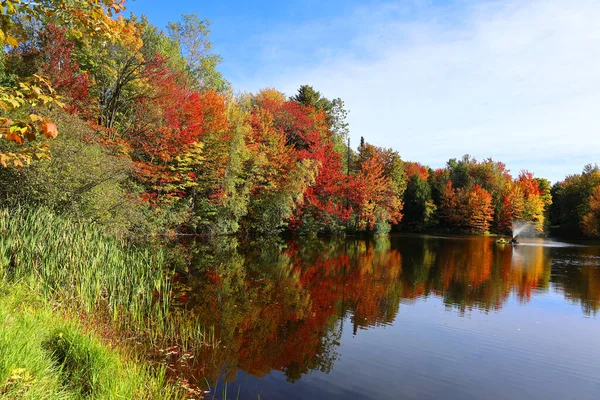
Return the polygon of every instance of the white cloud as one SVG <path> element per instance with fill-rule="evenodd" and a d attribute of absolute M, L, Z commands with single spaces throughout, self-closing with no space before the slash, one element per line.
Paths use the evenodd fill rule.
<path fill-rule="evenodd" d="M 262 67 L 256 75 L 243 82 L 235 82 L 238 88 L 249 90 L 274 86 L 291 95 L 300 84 L 309 83 L 329 97 L 342 97 L 350 110 L 351 135 L 355 144 L 362 135 L 369 142 L 397 149 L 405 159 L 415 160 L 438 167 L 450 158 L 468 153 L 480 159 L 490 157 L 505 162 L 514 174 L 524 168 L 554 180 L 562 179 L 565 174 L 579 172 L 585 163 L 600 162 L 600 1 L 516 0 L 473 5 L 463 3 L 441 8 L 414 3 L 410 6 L 386 4 L 376 8 L 356 9 L 334 21 L 313 21 L 309 25 L 281 27 L 269 33 Z"/>

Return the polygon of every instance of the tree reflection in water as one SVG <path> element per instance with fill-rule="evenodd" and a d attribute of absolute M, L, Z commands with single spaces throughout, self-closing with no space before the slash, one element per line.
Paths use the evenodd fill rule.
<path fill-rule="evenodd" d="M 180 274 L 175 304 L 180 318 L 194 318 L 215 330 L 214 346 L 194 346 L 192 361 L 176 367 L 178 375 L 197 382 L 218 380 L 234 381 L 239 370 L 255 376 L 262 376 L 274 370 L 283 372 L 288 380 L 293 382 L 312 370 L 330 372 L 336 360 L 344 319 L 350 319 L 355 335 L 360 330 L 393 322 L 402 304 L 431 296 L 440 297 L 448 309 L 455 309 L 464 314 L 476 309 L 486 312 L 500 310 L 512 295 L 521 303 L 527 303 L 536 292 L 554 290 L 562 292 L 568 300 L 580 303 L 585 313 L 595 314 L 600 307 L 600 252 L 598 247 L 571 247 L 568 251 L 536 245 L 498 246 L 492 238 L 463 238 L 393 237 L 367 240 L 349 239 L 303 239 L 285 242 L 280 239 L 261 239 L 243 245 L 234 238 L 218 238 L 208 242 L 181 242 L 171 247 L 172 259 Z"/>

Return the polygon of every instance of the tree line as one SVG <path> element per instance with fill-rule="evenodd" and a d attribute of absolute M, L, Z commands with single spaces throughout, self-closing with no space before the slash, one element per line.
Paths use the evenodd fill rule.
<path fill-rule="evenodd" d="M 217 69 L 222 57 L 213 52 L 210 36 L 210 22 L 195 15 L 183 15 L 180 21 L 169 23 L 165 32 L 150 23 L 145 17 L 123 17 L 124 2 L 117 0 L 82 0 L 30 3 L 11 0 L 3 2 L 0 20 L 0 38 L 4 50 L 0 60 L 0 165 L 0 206 L 48 207 L 109 228 L 122 234 L 172 232 L 212 234 L 276 234 L 289 229 L 300 234 L 387 233 L 393 228 L 414 231 L 433 229 L 471 233 L 511 233 L 513 221 L 528 221 L 540 234 L 553 226 L 568 234 L 600 235 L 600 171 L 593 165 L 555 185 L 526 171 L 513 178 L 503 163 L 491 160 L 478 161 L 468 156 L 449 160 L 445 168 L 435 169 L 402 159 L 397 151 L 362 142 L 355 150 L 349 147 L 348 111 L 340 98 L 328 99 L 309 85 L 301 86 L 291 98 L 271 87 L 255 93 L 237 93 Z"/>

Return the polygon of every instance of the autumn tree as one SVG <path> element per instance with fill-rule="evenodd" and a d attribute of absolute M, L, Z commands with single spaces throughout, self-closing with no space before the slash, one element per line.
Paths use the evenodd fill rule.
<path fill-rule="evenodd" d="M 345 172 L 352 168 L 348 163 L 348 159 L 354 157 L 349 145 L 349 125 L 347 121 L 348 112 L 341 97 L 330 100 L 325 97 L 311 86 L 307 85 L 302 85 L 294 96 L 290 97 L 290 100 L 297 102 L 305 106 L 313 108 L 317 110 L 322 110 L 327 116 L 328 129 L 332 133 L 331 138 L 335 149 L 342 157 L 342 163 Z"/>
<path fill-rule="evenodd" d="M 26 108 L 47 106 L 51 103 L 61 105 L 54 96 L 55 92 L 48 80 L 37 74 L 30 77 L 18 77 L 8 85 L 3 83 L 0 87 L 0 105 L 2 112 L 0 119 L 0 140 L 12 142 L 18 146 L 0 143 L 0 164 L 6 166 L 10 164 L 20 167 L 36 158 L 48 157 L 48 144 L 36 142 L 37 136 L 54 137 L 58 134 L 55 124 L 39 115 L 25 112 L 30 116 L 13 121 L 10 115 L 22 113 Z M 55 0 L 33 5 L 28 2 L 8 0 L 2 2 L 2 12 L 0 16 L 0 42 L 4 49 L 11 48 L 15 49 L 32 38 L 26 24 L 33 20 L 66 26 L 73 35 L 88 35 L 94 37 L 111 37 L 112 33 L 108 27 L 112 14 L 120 12 L 123 8 L 122 1 L 76 0 L 67 3 Z"/>
<path fill-rule="evenodd" d="M 91 106 L 91 100 L 88 96 L 89 77 L 87 72 L 81 71 L 79 64 L 72 53 L 75 47 L 75 42 L 67 38 L 67 29 L 64 27 L 59 27 L 53 24 L 48 24 L 45 31 L 41 35 L 40 55 L 43 60 L 42 74 L 49 79 L 52 86 L 57 93 L 63 97 L 68 111 L 74 113 L 85 113 Z"/>
<path fill-rule="evenodd" d="M 465 227 L 468 232 L 481 234 L 489 231 L 490 224 L 493 219 L 492 197 L 489 192 L 479 185 L 475 185 L 470 191 L 461 193 L 464 199 L 465 205 L 465 215 L 466 213 Z"/>
<path fill-rule="evenodd" d="M 402 218 L 403 203 L 402 199 L 405 189 L 404 176 L 402 172 L 402 163 L 397 153 L 378 148 L 369 144 L 364 144 L 359 148 L 358 165 L 358 171 L 356 177 L 357 183 L 360 190 L 360 201 L 357 213 L 357 229 L 372 231 L 377 234 L 389 232 L 390 224 L 398 224 Z"/>
<path fill-rule="evenodd" d="M 247 145 L 252 155 L 249 160 L 248 179 L 252 182 L 251 197 L 248 214 L 244 222 L 247 231 L 265 234 L 277 233 L 286 227 L 296 208 L 300 207 L 304 201 L 304 193 L 307 187 L 314 184 L 317 167 L 316 163 L 309 159 L 299 160 L 293 147 L 287 144 L 285 134 L 274 127 L 273 115 L 266 108 L 250 106 L 252 132 L 247 141 Z"/>
<path fill-rule="evenodd" d="M 453 188 L 452 181 L 448 180 L 445 186 L 440 209 L 440 214 L 443 220 L 448 227 L 471 233 L 485 233 L 489 230 L 494 213 L 492 205 L 492 197 L 489 192 L 479 185 L 475 185 L 469 188 Z"/>
<path fill-rule="evenodd" d="M 350 219 L 351 205 L 348 201 L 348 196 L 352 196 L 355 192 L 349 189 L 350 178 L 344 174 L 342 164 L 342 156 L 336 151 L 329 128 L 328 116 L 323 110 L 285 99 L 281 93 L 271 90 L 267 90 L 258 94 L 253 100 L 256 106 L 266 109 L 273 117 L 273 127 L 285 137 L 287 145 L 293 148 L 298 160 L 308 160 L 318 166 L 314 183 L 306 188 L 303 196 L 304 200 L 301 207 L 295 210 L 291 223 L 292 227 L 301 231 L 312 234 L 338 231 L 344 228 L 344 223 Z"/>
<path fill-rule="evenodd" d="M 527 171 L 522 171 L 516 182 L 523 196 L 523 208 L 519 216 L 519 219 L 532 223 L 536 231 L 540 233 L 543 232 L 545 223 L 544 221 L 545 215 L 545 210 L 547 205 L 544 201 L 543 194 L 539 187 L 538 181 L 533 176 L 533 174 Z"/>
<path fill-rule="evenodd" d="M 162 163 L 170 161 L 190 144 L 199 140 L 204 128 L 204 104 L 201 100 L 201 96 L 187 88 L 180 75 L 175 71 L 168 68 L 166 59 L 158 56 L 144 68 L 143 78 L 152 83 L 152 93 L 148 96 L 140 97 L 135 107 L 135 114 L 134 125 L 125 132 L 136 154 L 140 159 L 158 163 Z"/>
<path fill-rule="evenodd" d="M 502 195 L 501 204 L 496 209 L 496 228 L 499 232 L 509 234 L 512 232 L 512 227 L 513 221 L 522 218 L 523 211 L 525 206 L 524 201 L 524 195 L 520 186 L 512 182 L 511 182 L 501 195 Z"/>
<path fill-rule="evenodd" d="M 581 223 L 581 227 L 584 234 L 588 236 L 600 236 L 600 185 L 596 187 L 587 200 L 586 208 L 588 209 L 587 213 L 583 215 Z"/>
<path fill-rule="evenodd" d="M 447 180 L 442 189 L 439 210 L 441 218 L 445 225 L 451 228 L 461 228 L 465 217 L 465 213 L 464 206 L 458 194 L 453 185 L 451 180 Z"/>

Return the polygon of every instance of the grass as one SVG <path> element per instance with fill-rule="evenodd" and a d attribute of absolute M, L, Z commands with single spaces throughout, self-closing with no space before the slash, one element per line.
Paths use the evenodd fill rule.
<path fill-rule="evenodd" d="M 0 210 L 0 280 L 13 282 L 26 281 L 46 298 L 76 301 L 88 314 L 100 306 L 112 314 L 113 319 L 129 317 L 141 322 L 147 322 L 150 317 L 153 323 L 159 323 L 167 312 L 170 281 L 163 271 L 164 256 L 161 251 L 143 249 L 104 233 L 99 227 L 77 223 L 43 209 L 32 211 L 19 208 L 8 210 Z"/>
<path fill-rule="evenodd" d="M 57 315 L 44 300 L 24 284 L 9 284 L 0 282 L 0 399 L 47 399 L 51 400 L 68 399 L 168 399 L 181 397 L 174 388 L 164 383 L 164 370 L 152 371 L 136 362 L 116 349 L 112 349 L 102 342 L 96 335 L 85 330 L 81 325 L 62 315 Z"/>

